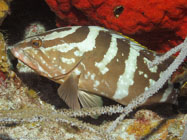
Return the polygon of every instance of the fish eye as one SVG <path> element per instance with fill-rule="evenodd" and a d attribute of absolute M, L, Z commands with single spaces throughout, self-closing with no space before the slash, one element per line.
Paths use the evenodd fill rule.
<path fill-rule="evenodd" d="M 42 43 L 41 39 L 34 39 L 30 41 L 32 42 L 31 43 L 32 47 L 37 48 L 39 48 L 42 44 Z"/>

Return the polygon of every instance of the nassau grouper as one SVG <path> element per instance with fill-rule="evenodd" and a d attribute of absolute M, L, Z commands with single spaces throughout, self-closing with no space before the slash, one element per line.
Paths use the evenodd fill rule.
<path fill-rule="evenodd" d="M 70 108 L 79 109 L 81 105 L 84 107 L 102 106 L 103 102 L 100 96 L 104 96 L 124 105 L 126 105 L 132 100 L 139 95 L 150 88 L 162 75 L 162 74 L 173 61 L 174 57 L 171 57 L 162 63 L 151 68 L 147 66 L 156 56 L 160 56 L 162 55 L 147 49 L 136 42 L 132 39 L 122 35 L 117 32 L 100 27 L 94 26 L 73 26 L 71 27 L 63 27 L 48 31 L 45 33 L 30 37 L 16 44 L 11 50 L 14 56 L 23 62 L 39 74 L 60 84 L 61 84 L 58 90 L 58 94 L 66 103 Z M 153 96 L 148 99 L 144 105 L 156 103 L 176 103 L 177 95 L 177 91 L 174 87 L 170 79 L 169 79 L 161 89 Z"/>

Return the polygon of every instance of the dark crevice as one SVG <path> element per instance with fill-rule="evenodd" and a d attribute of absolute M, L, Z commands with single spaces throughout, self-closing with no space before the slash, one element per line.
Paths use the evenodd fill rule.
<path fill-rule="evenodd" d="M 0 28 L 3 32 L 5 37 L 8 38 L 8 44 L 11 45 L 23 39 L 23 36 L 25 32 L 25 28 L 30 24 L 34 22 L 37 22 L 43 24 L 47 30 L 55 28 L 55 14 L 53 13 L 45 2 L 44 0 L 15 0 L 11 2 L 10 9 L 10 13 L 5 19 Z"/>

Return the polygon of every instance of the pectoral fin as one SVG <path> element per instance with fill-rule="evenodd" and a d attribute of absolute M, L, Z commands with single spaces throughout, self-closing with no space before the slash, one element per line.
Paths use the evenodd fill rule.
<path fill-rule="evenodd" d="M 75 75 L 76 74 L 71 74 L 67 79 L 58 89 L 58 94 L 65 102 L 70 108 L 75 109 L 80 109 L 80 104 L 81 102 L 82 107 L 93 107 L 102 106 L 103 104 L 102 98 L 101 97 L 94 94 L 91 94 L 84 91 L 78 90 L 78 86 L 79 76 Z M 79 102 L 80 100 L 80 103 Z"/>
<path fill-rule="evenodd" d="M 90 94 L 83 91 L 79 91 L 78 93 L 78 97 L 80 102 L 83 108 L 84 107 L 99 107 L 97 106 L 101 107 L 103 104 L 102 98 L 101 97 L 94 94 Z"/>
<path fill-rule="evenodd" d="M 78 76 L 73 74 L 71 74 L 68 78 L 58 89 L 58 94 L 65 102 L 70 108 L 75 109 L 80 109 L 80 105 L 78 99 Z"/>

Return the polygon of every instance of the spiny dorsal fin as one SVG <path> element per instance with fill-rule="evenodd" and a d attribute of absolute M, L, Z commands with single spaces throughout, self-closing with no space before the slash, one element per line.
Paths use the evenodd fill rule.
<path fill-rule="evenodd" d="M 102 98 L 99 96 L 92 94 L 87 93 L 83 91 L 78 91 L 78 97 L 80 102 L 83 108 L 84 107 L 88 107 L 86 108 L 93 107 L 99 107 L 97 106 L 101 107 L 103 104 Z"/>
<path fill-rule="evenodd" d="M 65 102 L 70 108 L 75 109 L 80 109 L 80 105 L 79 103 L 77 93 L 78 95 L 78 76 L 73 74 L 71 74 L 68 78 L 58 89 L 58 94 Z"/>

